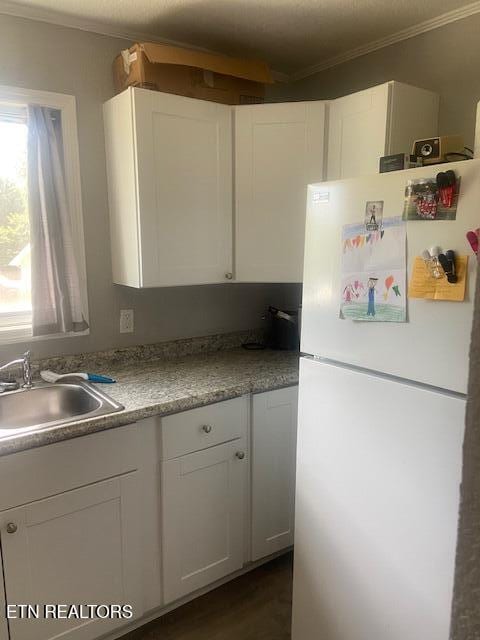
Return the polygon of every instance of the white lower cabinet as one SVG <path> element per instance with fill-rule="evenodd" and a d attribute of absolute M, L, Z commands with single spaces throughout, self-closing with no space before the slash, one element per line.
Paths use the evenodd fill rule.
<path fill-rule="evenodd" d="M 244 499 L 247 464 L 245 451 L 246 441 L 241 439 L 165 462 L 163 475 L 164 507 L 164 587 L 165 603 L 170 602 L 211 583 L 241 568 L 243 564 L 244 538 Z"/>
<path fill-rule="evenodd" d="M 9 631 L 7 622 L 6 615 L 0 615 L 0 640 L 9 640 Z M 6 612 L 6 605 L 4 584 L 0 576 L 0 611 Z M 1 555 L 0 558 L 1 561 Z"/>
<path fill-rule="evenodd" d="M 259 394 L 252 396 L 252 435 L 251 439 L 252 461 L 252 560 L 255 561 L 292 545 L 294 536 L 294 512 L 298 387 L 291 387 Z"/>
<path fill-rule="evenodd" d="M 154 425 L 152 421 L 152 429 L 143 424 L 142 438 L 135 424 L 0 457 L 0 539 L 1 543 L 0 572 L 4 582 L 0 586 L 0 640 L 93 640 L 125 625 L 129 620 L 117 619 L 44 619 L 43 605 L 131 604 L 133 608 L 133 619 L 141 619 L 145 610 L 144 589 L 155 590 L 155 580 L 151 578 L 143 556 L 155 554 L 156 522 L 143 503 L 145 473 L 144 469 L 154 465 L 156 455 L 151 444 Z M 5 605 L 39 605 L 39 619 L 4 619 Z M 150 564 L 159 571 L 155 558 L 150 558 Z M 158 585 L 154 594 L 157 602 L 160 598 Z"/>
<path fill-rule="evenodd" d="M 137 569 L 139 553 L 139 532 L 137 516 L 137 500 L 136 471 L 126 475 L 90 485 L 5 511 L 1 515 L 1 538 L 6 597 L 9 604 L 131 604 L 135 610 L 138 604 L 141 586 Z M 90 640 L 126 622 L 122 620 L 47 620 L 31 620 L 9 619 L 10 640 L 48 640 L 59 637 L 71 640 Z"/>
<path fill-rule="evenodd" d="M 5 604 L 133 605 L 133 620 L 115 619 L 8 619 L 0 615 L 0 640 L 94 640 L 157 612 L 160 616 L 165 606 L 238 571 L 251 560 L 258 560 L 292 545 L 297 388 L 293 387 L 255 395 L 247 395 L 162 418 L 151 418 L 139 423 L 18 453 L 0 458 L 0 610 L 5 611 Z"/>
<path fill-rule="evenodd" d="M 246 510 L 246 488 L 249 460 L 247 442 L 248 396 L 172 416 L 172 425 L 178 428 L 178 438 L 187 452 L 191 449 L 190 441 L 197 442 L 197 434 L 203 434 L 203 449 L 164 461 L 162 471 L 164 600 L 169 603 L 232 573 L 241 568 L 244 560 L 244 537 Z M 168 417 L 164 425 L 164 444 L 170 443 Z M 223 436 L 230 441 L 209 446 Z M 181 423 L 187 427 L 182 432 Z M 178 451 L 177 446 L 168 449 Z"/>

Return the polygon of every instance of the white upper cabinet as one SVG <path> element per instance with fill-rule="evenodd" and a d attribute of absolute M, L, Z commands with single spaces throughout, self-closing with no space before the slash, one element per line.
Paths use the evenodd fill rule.
<path fill-rule="evenodd" d="M 230 279 L 232 270 L 232 164 L 231 107 L 215 103 L 131 87 L 104 105 L 111 228 L 113 276 L 114 283 L 137 287 L 150 287 L 216 283 Z"/>
<path fill-rule="evenodd" d="M 111 231 L 113 278 L 115 283 L 139 288 L 218 283 L 234 279 L 243 282 L 302 282 L 306 199 L 306 188 L 309 183 L 378 173 L 380 156 L 411 151 L 414 139 L 437 135 L 438 95 L 394 81 L 328 102 L 317 101 L 231 106 L 138 88 L 130 88 L 108 101 L 104 106 Z"/>
<path fill-rule="evenodd" d="M 439 99 L 438 94 L 393 81 L 331 101 L 329 107 L 327 170 L 327 180 L 333 180 L 371 174 L 379 172 L 379 157 L 397 153 L 411 153 L 412 144 L 415 139 L 426 138 L 437 135 Z"/>
<path fill-rule="evenodd" d="M 287 103 L 240 106 L 235 108 L 235 278 L 240 281 L 287 282 L 301 282 L 303 266 L 304 228 L 306 197 L 306 187 L 310 182 L 323 180 L 325 117 L 325 102 L 291 102 Z"/>

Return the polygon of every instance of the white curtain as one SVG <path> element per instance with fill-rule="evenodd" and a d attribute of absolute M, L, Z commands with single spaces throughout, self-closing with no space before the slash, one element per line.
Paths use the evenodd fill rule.
<path fill-rule="evenodd" d="M 28 205 L 30 220 L 32 287 L 32 327 L 34 336 L 83 331 L 89 327 L 83 315 L 78 272 L 72 237 L 72 228 L 66 193 L 63 158 L 61 114 L 58 110 L 29 104 L 28 111 Z"/>

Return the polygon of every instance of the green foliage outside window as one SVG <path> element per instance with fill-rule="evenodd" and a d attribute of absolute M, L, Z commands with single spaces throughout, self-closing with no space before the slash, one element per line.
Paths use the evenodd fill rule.
<path fill-rule="evenodd" d="M 0 177 L 0 266 L 6 266 L 25 246 L 29 241 L 29 219 L 27 207 L 27 196 L 25 186 L 19 184 L 7 179 Z"/>

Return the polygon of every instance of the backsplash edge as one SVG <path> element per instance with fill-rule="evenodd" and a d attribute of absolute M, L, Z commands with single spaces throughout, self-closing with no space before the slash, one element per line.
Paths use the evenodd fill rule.
<path fill-rule="evenodd" d="M 263 329 L 253 329 L 188 338 L 183 338 L 170 341 L 111 349 L 102 351 L 50 357 L 34 360 L 32 364 L 35 372 L 42 370 L 51 370 L 57 373 L 80 372 L 107 374 L 109 366 L 137 362 L 141 360 L 174 359 L 196 354 L 213 352 L 238 348 L 246 342 L 263 342 Z"/>

